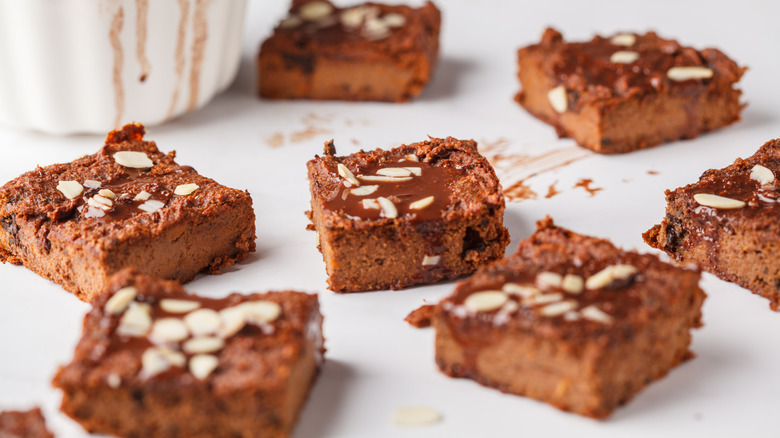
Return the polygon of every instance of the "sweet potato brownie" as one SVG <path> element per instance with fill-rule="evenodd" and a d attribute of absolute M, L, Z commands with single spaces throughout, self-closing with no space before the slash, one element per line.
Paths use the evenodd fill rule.
<path fill-rule="evenodd" d="M 312 199 L 310 217 L 318 236 L 329 279 L 329 288 L 338 292 L 349 292 L 403 287 L 454 278 L 473 272 L 479 265 L 503 257 L 509 236 L 503 225 L 504 198 L 496 174 L 486 159 L 479 154 L 475 141 L 431 138 L 427 141 L 398 147 L 387 151 L 379 149 L 336 158 L 333 142 L 326 144 L 325 155 L 307 162 Z"/>
<path fill-rule="evenodd" d="M 706 171 L 697 182 L 666 193 L 667 204 L 666 215 L 661 224 L 655 226 L 644 234 L 645 241 L 651 246 L 663 250 L 679 262 L 693 262 L 724 280 L 731 281 L 768 299 L 773 310 L 777 310 L 780 305 L 780 234 L 778 230 L 778 218 L 780 214 L 780 186 L 775 178 L 780 172 L 780 138 L 764 144 L 752 157 L 739 159 L 724 169 Z"/>
<path fill-rule="evenodd" d="M 82 425 L 88 432 L 140 437 L 284 437 L 289 436 L 323 360 L 322 322 L 317 296 L 288 291 L 245 295 L 233 294 L 221 299 L 205 298 L 187 294 L 177 282 L 140 275 L 132 269 L 126 269 L 111 278 L 107 291 L 94 301 L 92 309 L 85 318 L 83 336 L 75 350 L 73 361 L 59 370 L 52 383 L 63 391 L 62 410 Z"/>
<path fill-rule="evenodd" d="M 700 309 L 706 294 L 698 287 L 700 272 L 678 268 L 660 261 L 654 256 L 622 251 L 605 240 L 585 236 L 557 227 L 548 219 L 537 223 L 537 232 L 522 242 L 516 254 L 479 270 L 471 277 L 459 283 L 452 295 L 433 307 L 425 308 L 436 331 L 436 361 L 440 369 L 449 376 L 471 378 L 484 385 L 546 402 L 561 409 L 595 418 L 605 418 L 619 406 L 627 402 L 647 384 L 663 376 L 676 365 L 692 356 L 688 349 L 691 339 L 689 329 L 700 326 Z M 421 327 L 427 323 L 425 316 L 416 311 L 407 319 Z"/>
<path fill-rule="evenodd" d="M 40 409 L 36 407 L 28 411 L 23 412 L 15 411 L 8 411 L 0 412 L 0 438 L 54 438 L 54 435 L 47 429 L 44 418 Z"/>
<path fill-rule="evenodd" d="M 0 260 L 19 264 L 61 285 L 84 301 L 91 301 L 104 289 L 108 277 L 124 267 L 134 266 L 146 274 L 185 282 L 201 271 L 215 273 L 243 258 L 255 249 L 255 225 L 251 199 L 248 193 L 223 186 L 199 174 L 191 167 L 178 165 L 174 160 L 175 153 L 162 154 L 153 142 L 143 141 L 144 127 L 134 123 L 109 134 L 103 148 L 96 154 L 82 157 L 68 164 L 55 164 L 26 173 L 0 187 Z"/>
<path fill-rule="evenodd" d="M 642 35 L 630 33 L 619 34 L 608 38 L 597 36 L 587 43 L 568 43 L 557 30 L 547 28 L 540 43 L 518 50 L 519 79 L 523 89 L 515 98 L 531 114 L 555 127 L 560 137 L 571 137 L 581 146 L 599 153 L 623 153 L 658 145 L 665 142 L 696 137 L 701 133 L 725 126 L 739 120 L 743 105 L 739 101 L 741 91 L 734 88 L 745 70 L 717 49 L 696 50 L 662 38 L 652 32 Z"/>
<path fill-rule="evenodd" d="M 401 5 L 395 6 L 373 3 L 368 3 L 340 9 L 327 1 L 294 2 L 289 14 L 261 46 L 258 62 L 259 92 L 262 97 L 274 99 L 310 99 L 403 102 L 419 96 L 431 76 L 438 55 L 440 20 L 440 11 L 430 2 L 417 9 Z"/>

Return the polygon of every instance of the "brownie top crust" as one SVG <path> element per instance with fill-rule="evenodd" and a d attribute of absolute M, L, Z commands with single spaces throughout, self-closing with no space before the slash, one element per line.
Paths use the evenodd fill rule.
<path fill-rule="evenodd" d="M 753 230 L 766 230 L 775 229 L 780 212 L 780 186 L 774 176 L 780 174 L 780 138 L 765 143 L 754 155 L 745 159 L 739 158 L 726 168 L 708 170 L 700 177 L 699 181 L 666 193 L 668 200 L 679 204 L 692 213 L 694 218 L 708 218 L 711 220 L 701 220 L 702 228 L 695 232 L 705 233 L 714 227 L 737 227 Z"/>
<path fill-rule="evenodd" d="M 358 153 L 343 157 L 336 157 L 331 145 L 325 149 L 332 153 L 311 160 L 308 164 L 314 199 L 322 208 L 322 220 L 331 227 L 357 228 L 390 221 L 398 221 L 417 225 L 431 221 L 461 218 L 484 210 L 499 211 L 505 205 L 500 185 L 494 171 L 486 159 L 479 154 L 475 141 L 461 141 L 450 137 L 406 145 L 387 151 L 378 149 L 374 151 Z"/>
<path fill-rule="evenodd" d="M 55 436 L 47 429 L 43 415 L 40 408 L 36 407 L 28 411 L 8 411 L 0 412 L 0 438 L 52 438 Z"/>
<path fill-rule="evenodd" d="M 176 282 L 140 275 L 130 267 L 113 276 L 107 291 L 94 301 L 92 309 L 85 318 L 83 336 L 76 348 L 72 362 L 60 370 L 54 384 L 60 387 L 75 385 L 137 388 L 152 380 L 159 387 L 210 385 L 213 391 L 228 393 L 241 390 L 270 389 L 284 384 L 290 372 L 290 363 L 300 356 L 306 340 L 315 342 L 317 360 L 321 363 L 324 350 L 321 343 L 319 306 L 316 295 L 293 292 L 274 292 L 246 295 L 232 294 L 218 300 L 189 294 Z"/>
<path fill-rule="evenodd" d="M 568 90 L 578 93 L 569 93 L 570 109 L 614 98 L 638 98 L 650 94 L 669 91 L 695 95 L 710 90 L 729 89 L 740 79 L 746 68 L 739 66 L 719 50 L 712 48 L 698 50 L 683 46 L 676 41 L 662 38 L 652 31 L 644 34 L 624 33 L 608 37 L 596 36 L 588 42 L 566 42 L 559 31 L 547 28 L 540 43 L 519 50 L 520 55 L 535 53 L 544 54 L 542 67 L 546 74 Z"/>
<path fill-rule="evenodd" d="M 411 49 L 420 49 L 419 44 L 432 34 L 438 35 L 440 23 L 440 12 L 430 1 L 418 9 L 403 5 L 387 5 L 375 3 L 366 3 L 352 7 L 340 8 L 327 1 L 311 1 L 298 5 L 294 4 L 288 15 L 277 27 L 273 36 L 265 41 L 261 50 L 279 50 L 290 54 L 288 61 L 297 62 L 306 70 L 311 68 L 307 64 L 307 58 L 295 58 L 294 53 L 315 53 L 347 59 L 353 57 L 366 58 L 390 56 L 401 57 Z"/>
<path fill-rule="evenodd" d="M 455 332 L 476 340 L 495 327 L 504 327 L 509 330 L 533 332 L 543 337 L 569 339 L 607 336 L 611 339 L 630 338 L 636 329 L 659 317 L 676 315 L 680 308 L 688 308 L 692 289 L 704 295 L 698 287 L 700 272 L 675 267 L 662 262 L 654 255 L 622 251 L 606 240 L 581 235 L 556 226 L 549 217 L 537 224 L 537 232 L 521 243 L 517 253 L 500 262 L 480 269 L 471 277 L 459 283 L 454 293 L 438 305 L 449 316 Z"/>
<path fill-rule="evenodd" d="M 144 127 L 138 124 L 132 124 L 108 134 L 105 144 L 98 153 L 82 157 L 70 163 L 40 167 L 5 184 L 0 190 L 0 215 L 3 227 L 12 231 L 17 217 L 37 221 L 43 237 L 57 236 L 63 239 L 108 246 L 130 239 L 152 237 L 165 226 L 209 213 L 215 206 L 240 201 L 252 202 L 246 192 L 229 188 L 199 174 L 191 167 L 178 165 L 174 160 L 175 152 L 164 154 L 158 150 L 154 142 L 143 141 Z"/>

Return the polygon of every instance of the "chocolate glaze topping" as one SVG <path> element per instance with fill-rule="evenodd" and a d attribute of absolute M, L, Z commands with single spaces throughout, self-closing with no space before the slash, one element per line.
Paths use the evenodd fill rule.
<path fill-rule="evenodd" d="M 448 167 L 436 167 L 424 162 L 402 160 L 398 162 L 384 162 L 374 163 L 352 170 L 360 183 L 360 187 L 371 186 L 377 187 L 373 193 L 363 196 L 352 195 L 352 190 L 356 189 L 350 182 L 344 179 L 334 197 L 325 203 L 326 208 L 343 213 L 353 219 L 378 219 L 385 217 L 382 208 L 365 208 L 363 200 L 374 200 L 380 197 L 386 198 L 393 202 L 398 214 L 398 218 L 405 218 L 415 223 L 441 219 L 442 213 L 451 202 L 452 184 L 465 174 L 465 170 Z M 397 181 L 371 181 L 360 177 L 377 175 L 377 171 L 388 168 L 418 168 L 421 175 L 412 174 Z M 412 203 L 429 197 L 433 196 L 433 202 L 423 208 L 411 209 Z M 337 170 L 333 168 L 332 173 L 337 174 Z"/>
<path fill-rule="evenodd" d="M 579 43 L 564 42 L 562 35 L 553 29 L 547 29 L 543 36 L 541 46 L 553 51 L 548 72 L 567 88 L 571 105 L 613 97 L 639 96 L 672 88 L 681 93 L 699 94 L 715 83 L 721 82 L 729 84 L 739 78 L 743 70 L 716 49 L 698 50 L 683 46 L 673 40 L 663 39 L 653 32 L 642 34 L 624 34 L 635 37 L 631 45 L 616 44 L 611 38 L 597 36 L 590 41 Z M 666 76 L 671 67 L 705 67 L 715 72 L 712 78 L 675 81 Z M 634 52 L 637 58 L 629 63 L 613 62 L 610 58 L 617 52 Z"/>
<path fill-rule="evenodd" d="M 138 336 L 132 336 L 116 333 L 123 314 L 118 314 L 107 319 L 109 334 L 104 348 L 94 350 L 91 359 L 97 362 L 108 356 L 121 352 L 126 352 L 139 358 L 147 349 L 161 345 L 151 342 L 148 335 Z M 243 295 L 233 294 L 221 299 L 216 299 L 190 295 L 173 295 L 168 298 L 196 302 L 201 306 L 193 310 L 208 309 L 219 311 L 249 301 Z M 181 319 L 191 312 L 174 313 L 164 310 L 160 305 L 161 298 L 139 292 L 133 302 L 149 304 L 150 308 L 150 315 L 153 323 L 163 318 L 176 318 Z M 190 379 L 192 375 L 187 371 L 186 362 L 184 368 L 171 363 L 169 369 L 150 377 L 154 379 L 165 379 L 182 377 Z M 272 324 L 264 328 L 247 322 L 235 336 L 253 336 L 273 330 Z M 167 344 L 175 351 L 184 355 L 187 360 L 196 355 L 184 351 L 180 346 L 186 341 L 195 338 L 191 333 L 188 338 L 176 344 Z"/>

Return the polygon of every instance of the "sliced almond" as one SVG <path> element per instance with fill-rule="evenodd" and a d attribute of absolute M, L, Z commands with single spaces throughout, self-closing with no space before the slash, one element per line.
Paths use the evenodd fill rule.
<path fill-rule="evenodd" d="M 596 322 L 607 324 L 612 323 L 612 317 L 594 305 L 590 305 L 580 310 L 580 313 L 583 318 Z"/>
<path fill-rule="evenodd" d="M 221 350 L 225 344 L 223 339 L 219 337 L 210 337 L 196 337 L 185 342 L 182 346 L 183 351 L 189 354 L 197 354 L 212 353 Z"/>
<path fill-rule="evenodd" d="M 624 46 L 628 47 L 634 45 L 636 41 L 636 36 L 632 34 L 620 34 L 613 36 L 610 40 L 610 42 L 615 45 Z"/>
<path fill-rule="evenodd" d="M 667 77 L 672 80 L 677 81 L 683 81 L 697 79 L 707 79 L 713 77 L 713 71 L 707 67 L 695 66 L 686 66 L 684 67 L 672 67 L 667 72 Z"/>
<path fill-rule="evenodd" d="M 165 356 L 155 346 L 144 351 L 141 358 L 142 367 L 141 371 L 141 375 L 148 378 L 168 370 L 171 365 Z"/>
<path fill-rule="evenodd" d="M 96 189 L 101 187 L 102 183 L 99 181 L 88 179 L 84 181 L 83 186 L 92 189 Z"/>
<path fill-rule="evenodd" d="M 146 335 L 152 326 L 151 309 L 148 304 L 131 301 L 121 318 L 116 330 L 117 335 L 136 337 L 142 337 Z"/>
<path fill-rule="evenodd" d="M 631 265 L 625 264 L 618 264 L 608 266 L 595 274 L 588 277 L 585 283 L 585 287 L 590 290 L 603 288 L 618 280 L 626 280 L 631 276 L 639 272 L 637 268 Z"/>
<path fill-rule="evenodd" d="M 379 186 L 377 185 L 364 185 L 366 186 L 361 186 L 350 190 L 350 194 L 351 194 L 355 196 L 365 196 L 369 195 L 373 193 L 377 190 Z"/>
<path fill-rule="evenodd" d="M 107 301 L 104 307 L 106 313 L 114 315 L 119 314 L 125 311 L 130 303 L 134 300 L 137 294 L 137 289 L 133 287 L 125 287 L 116 291 Z"/>
<path fill-rule="evenodd" d="M 165 205 L 163 202 L 156 200 L 152 200 L 150 199 L 139 205 L 138 208 L 148 213 L 152 213 L 160 209 Z"/>
<path fill-rule="evenodd" d="M 100 202 L 93 197 L 93 198 L 88 198 L 87 201 L 87 205 L 88 205 L 94 208 L 102 210 L 107 211 L 111 209 L 111 206 L 105 204 Z M 100 195 L 95 195 L 98 196 Z"/>
<path fill-rule="evenodd" d="M 113 157 L 116 163 L 125 167 L 143 169 L 153 167 L 154 163 L 147 155 L 146 153 L 137 151 L 119 151 L 114 154 Z"/>
<path fill-rule="evenodd" d="M 465 300 L 463 304 L 466 309 L 475 312 L 487 312 L 501 308 L 508 300 L 509 298 L 504 292 L 495 290 L 497 291 L 482 291 L 471 294 Z"/>
<path fill-rule="evenodd" d="M 379 7 L 362 5 L 343 10 L 340 16 L 340 21 L 345 27 L 354 28 L 360 27 L 365 19 L 374 18 L 378 17 L 380 12 Z"/>
<path fill-rule="evenodd" d="M 290 15 L 281 21 L 280 27 L 284 29 L 289 29 L 297 27 L 303 24 L 303 20 L 299 16 L 295 15 Z"/>
<path fill-rule="evenodd" d="M 119 375 L 112 373 L 107 376 L 106 381 L 109 387 L 113 389 L 115 389 L 121 386 L 122 379 Z"/>
<path fill-rule="evenodd" d="M 526 284 L 521 284 L 510 282 L 506 283 L 502 286 L 502 290 L 506 293 L 520 296 L 526 298 L 537 295 L 541 294 L 543 292 L 541 290 L 534 286 Z"/>
<path fill-rule="evenodd" d="M 408 170 L 412 174 L 416 176 L 421 176 L 422 174 L 422 168 L 420 167 L 404 167 L 404 169 Z"/>
<path fill-rule="evenodd" d="M 240 305 L 243 311 L 246 322 L 258 325 L 260 324 L 273 322 L 275 320 L 281 315 L 282 309 L 278 303 L 266 300 L 257 300 L 243 303 Z"/>
<path fill-rule="evenodd" d="M 144 201 L 148 200 L 151 196 L 150 192 L 142 191 L 135 196 L 133 200 L 136 201 Z"/>
<path fill-rule="evenodd" d="M 395 177 L 376 175 L 359 175 L 358 177 L 360 180 L 372 182 L 403 182 L 412 180 L 412 176 L 404 177 Z"/>
<path fill-rule="evenodd" d="M 112 200 L 116 198 L 116 195 L 112 190 L 108 189 L 103 189 L 99 190 L 98 195 Z"/>
<path fill-rule="evenodd" d="M 615 63 L 629 64 L 635 62 L 640 56 L 638 52 L 630 51 L 617 51 L 612 54 L 610 58 L 610 62 Z"/>
<path fill-rule="evenodd" d="M 362 206 L 365 209 L 377 209 L 377 210 L 381 208 L 379 203 L 378 203 L 376 199 L 372 198 L 369 198 L 361 200 Z"/>
<path fill-rule="evenodd" d="M 77 181 L 59 181 L 56 189 L 62 193 L 66 198 L 71 199 L 76 199 L 82 194 L 83 190 L 83 186 Z"/>
<path fill-rule="evenodd" d="M 318 21 L 332 14 L 334 10 L 333 6 L 330 3 L 322 1 L 312 1 L 301 6 L 298 11 L 298 15 L 305 21 Z"/>
<path fill-rule="evenodd" d="M 404 26 L 406 23 L 406 18 L 402 15 L 398 13 L 390 13 L 381 17 L 381 18 L 385 25 L 391 28 Z"/>
<path fill-rule="evenodd" d="M 341 177 L 350 182 L 353 186 L 358 187 L 360 186 L 360 183 L 355 176 L 344 164 L 338 163 L 337 168 L 338 173 Z"/>
<path fill-rule="evenodd" d="M 435 409 L 429 407 L 417 406 L 409 406 L 396 408 L 393 415 L 393 424 L 397 426 L 408 427 L 423 426 L 438 423 L 442 418 L 441 414 Z"/>
<path fill-rule="evenodd" d="M 198 379 L 201 380 L 209 376 L 217 367 L 219 363 L 219 359 L 215 356 L 206 354 L 199 354 L 192 357 L 189 362 L 189 367 L 190 373 Z"/>
<path fill-rule="evenodd" d="M 160 301 L 160 308 L 169 313 L 187 313 L 197 309 L 201 307 L 201 303 L 197 301 L 190 300 L 176 299 L 164 299 Z"/>
<path fill-rule="evenodd" d="M 551 272 L 542 272 L 537 274 L 535 282 L 536 282 L 536 285 L 543 289 L 556 288 L 560 288 L 563 280 L 563 276 L 559 274 Z"/>
<path fill-rule="evenodd" d="M 420 210 L 425 208 L 431 205 L 434 201 L 434 196 L 429 196 L 413 202 L 409 203 L 409 208 L 413 210 Z"/>
<path fill-rule="evenodd" d="M 219 335 L 224 338 L 227 338 L 232 336 L 239 332 L 246 324 L 245 313 L 240 306 L 236 306 L 223 309 L 219 312 L 222 322 L 221 328 Z"/>
<path fill-rule="evenodd" d="M 517 302 L 513 300 L 509 300 L 502 306 L 501 311 L 502 312 L 510 314 L 515 312 L 519 310 L 519 306 Z"/>
<path fill-rule="evenodd" d="M 377 170 L 376 173 L 377 175 L 397 177 L 404 177 L 409 176 L 413 173 L 411 171 L 405 168 L 401 167 L 391 167 L 387 168 L 382 168 Z"/>
<path fill-rule="evenodd" d="M 700 205 L 720 209 L 736 209 L 743 208 L 746 204 L 745 202 L 712 194 L 698 193 L 693 196 L 695 201 Z"/>
<path fill-rule="evenodd" d="M 169 317 L 160 319 L 154 322 L 149 338 L 153 343 L 162 344 L 179 342 L 189 337 L 190 333 L 186 325 L 181 319 Z"/>
<path fill-rule="evenodd" d="M 419 158 L 414 154 L 409 154 L 405 156 L 402 158 L 409 161 L 418 162 L 419 162 Z"/>
<path fill-rule="evenodd" d="M 568 108 L 568 102 L 567 91 L 563 85 L 560 85 L 548 91 L 548 99 L 551 105 L 555 112 L 560 113 L 564 113 Z"/>
<path fill-rule="evenodd" d="M 550 293 L 546 294 L 534 295 L 524 299 L 524 303 L 528 305 L 533 305 L 546 304 L 555 302 L 563 300 L 563 294 L 555 292 L 557 293 Z"/>
<path fill-rule="evenodd" d="M 584 288 L 584 280 L 581 276 L 572 274 L 568 274 L 563 277 L 561 288 L 567 292 L 574 294 L 578 294 L 582 292 Z"/>
<path fill-rule="evenodd" d="M 220 329 L 222 322 L 220 315 L 217 311 L 207 308 L 202 308 L 187 314 L 183 319 L 184 323 L 189 331 L 194 337 L 207 335 L 215 333 Z"/>
<path fill-rule="evenodd" d="M 385 38 L 390 35 L 390 28 L 384 21 L 377 18 L 372 18 L 366 20 L 363 26 L 364 31 L 363 36 L 370 40 L 377 40 Z"/>
<path fill-rule="evenodd" d="M 91 199 L 95 200 L 94 201 L 107 207 L 112 207 L 114 202 L 110 199 L 99 194 L 95 194 Z"/>
<path fill-rule="evenodd" d="M 422 264 L 423 266 L 427 266 L 438 265 L 441 259 L 441 256 L 436 255 L 432 256 L 426 255 L 423 257 Z"/>
<path fill-rule="evenodd" d="M 174 193 L 175 195 L 184 196 L 188 195 L 192 193 L 198 189 L 199 187 L 197 184 L 193 183 L 189 183 L 187 184 L 179 185 L 175 188 Z"/>
<path fill-rule="evenodd" d="M 375 199 L 379 204 L 381 208 L 383 216 L 387 218 L 393 219 L 398 217 L 398 211 L 394 204 L 390 199 L 383 197 L 379 197 Z"/>
<path fill-rule="evenodd" d="M 750 174 L 750 178 L 758 182 L 762 185 L 767 185 L 772 183 L 776 179 L 772 171 L 766 167 L 756 164 L 752 169 Z"/>
<path fill-rule="evenodd" d="M 566 300 L 549 304 L 539 309 L 539 312 L 542 316 L 551 317 L 562 315 L 568 312 L 573 310 L 577 308 L 577 303 L 573 300 Z"/>

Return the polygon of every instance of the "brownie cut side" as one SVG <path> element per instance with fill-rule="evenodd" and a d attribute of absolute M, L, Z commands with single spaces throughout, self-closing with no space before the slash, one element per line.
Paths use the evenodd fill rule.
<path fill-rule="evenodd" d="M 174 153 L 164 154 L 158 150 L 155 143 L 143 140 L 144 126 L 133 124 L 109 134 L 103 147 L 98 153 L 80 158 L 70 163 L 40 167 L 5 184 L 0 190 L 0 260 L 19 264 L 59 284 L 85 301 L 91 301 L 105 288 L 108 277 L 125 267 L 133 266 L 146 274 L 186 282 L 200 272 L 216 273 L 242 259 L 255 249 L 255 218 L 249 193 L 223 186 L 197 173 L 192 167 L 178 165 L 174 160 Z"/>
<path fill-rule="evenodd" d="M 287 291 L 244 295 L 232 294 L 220 299 L 205 298 L 187 294 L 178 283 L 144 276 L 129 268 L 113 276 L 106 292 L 97 298 L 85 319 L 83 335 L 76 348 L 72 362 L 59 370 L 52 384 L 63 391 L 62 410 L 90 432 L 120 436 L 191 437 L 286 437 L 290 435 L 323 360 L 322 320 L 316 295 Z"/>
<path fill-rule="evenodd" d="M 627 33 L 606 37 L 597 36 L 586 42 L 566 42 L 558 31 L 547 28 L 540 43 L 521 48 L 518 52 L 518 77 L 523 89 L 515 98 L 530 114 L 554 126 L 560 137 L 571 137 L 581 146 L 599 153 L 625 153 L 681 139 L 688 139 L 738 121 L 743 107 L 739 100 L 742 92 L 735 87 L 745 70 L 717 49 L 698 50 L 680 45 L 677 41 L 661 38 L 653 32 L 642 34 Z"/>
<path fill-rule="evenodd" d="M 470 378 L 482 384 L 508 393 L 526 396 L 548 403 L 560 409 L 595 418 L 604 418 L 631 399 L 649 383 L 662 377 L 678 364 L 690 357 L 691 329 L 701 326 L 701 306 L 706 294 L 698 287 L 700 272 L 678 268 L 660 261 L 654 256 L 622 251 L 606 240 L 585 236 L 557 227 L 548 218 L 538 224 L 537 231 L 521 243 L 517 254 L 479 269 L 473 276 L 458 283 L 453 294 L 436 305 L 413 313 L 408 320 L 418 326 L 425 326 L 429 319 L 436 332 L 436 364 L 448 376 Z"/>
<path fill-rule="evenodd" d="M 698 182 L 666 192 L 666 215 L 662 221 L 644 234 L 645 241 L 651 246 L 662 250 L 681 263 L 693 262 L 722 279 L 733 282 L 769 300 L 772 309 L 777 310 L 780 305 L 780 237 L 777 220 L 780 215 L 780 186 L 775 178 L 780 172 L 780 138 L 765 143 L 754 155 L 745 159 L 736 159 L 734 163 L 722 169 L 712 169 L 703 173 Z"/>
<path fill-rule="evenodd" d="M 378 150 L 337 157 L 331 142 L 327 147 L 325 155 L 309 161 L 308 169 L 312 201 L 311 219 L 326 266 L 329 288 L 339 293 L 383 289 L 395 289 L 454 278 L 471 273 L 480 265 L 502 257 L 508 241 L 508 234 L 503 225 L 504 198 L 495 172 L 485 158 L 478 153 L 476 142 L 433 138 L 428 141 L 406 145 L 390 150 Z"/>
<path fill-rule="evenodd" d="M 440 20 L 439 10 L 430 2 L 419 8 L 400 5 L 390 5 L 367 3 L 341 9 L 326 1 L 311 1 L 293 5 L 288 16 L 278 25 L 273 34 L 262 44 L 258 58 L 258 88 L 261 97 L 273 99 L 307 99 L 404 102 L 419 96 L 430 79 L 438 55 Z"/>

